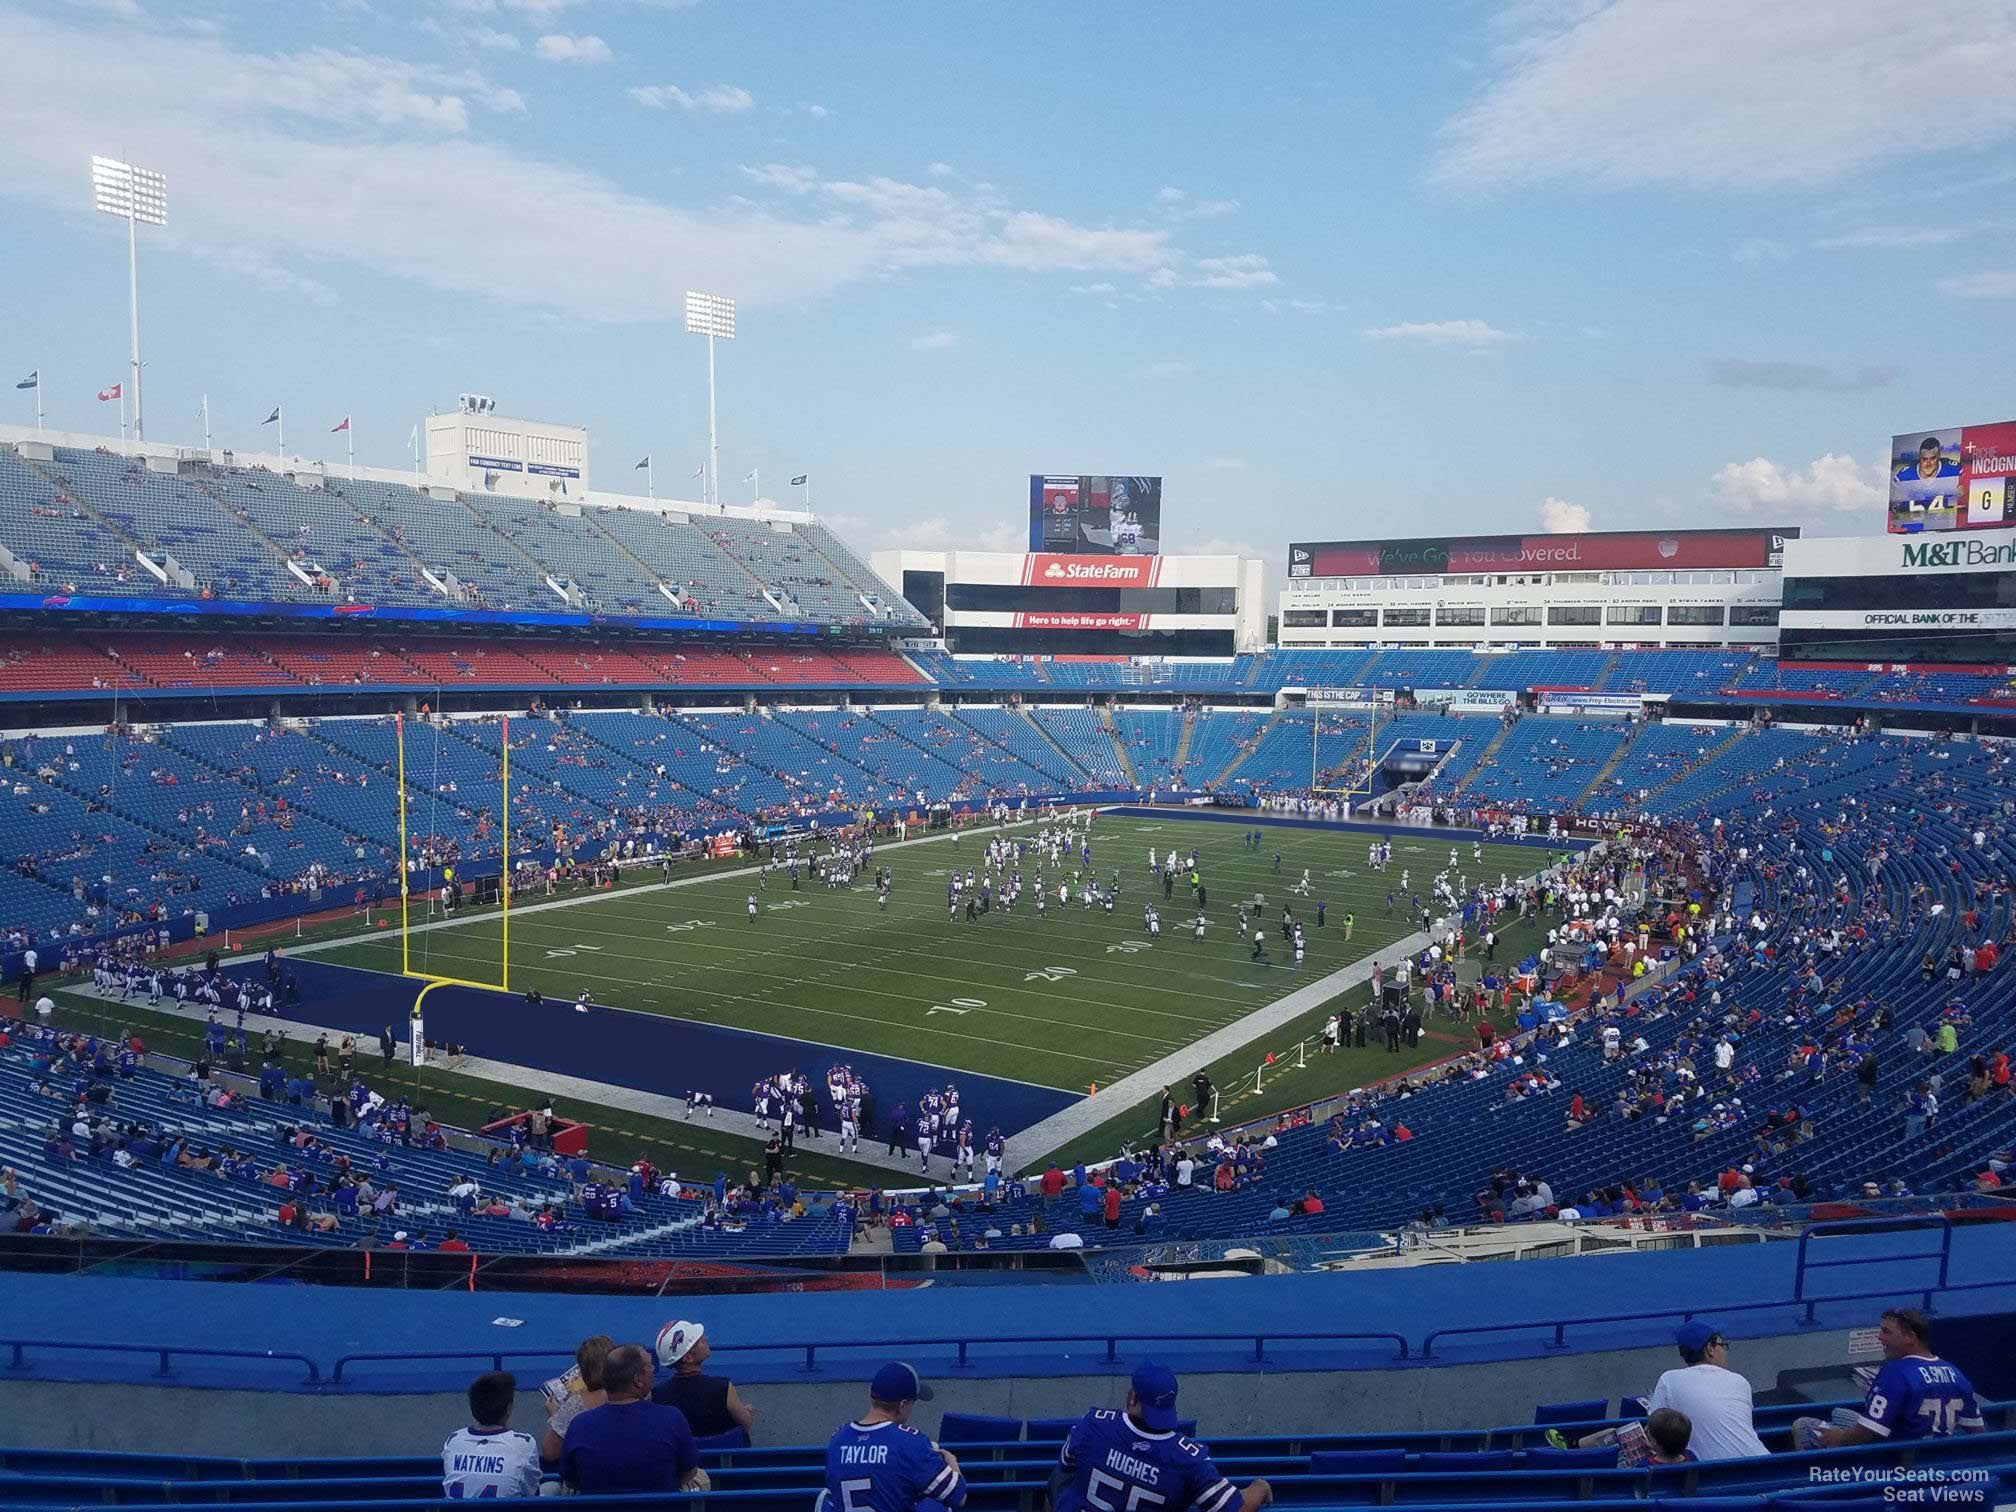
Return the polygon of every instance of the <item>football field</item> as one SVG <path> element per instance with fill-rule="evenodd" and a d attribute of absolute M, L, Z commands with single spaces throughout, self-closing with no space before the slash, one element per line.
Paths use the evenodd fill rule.
<path fill-rule="evenodd" d="M 1057 867 L 1043 868 L 1051 899 L 1040 917 L 1027 894 L 1016 910 L 948 918 L 947 879 L 953 869 L 980 871 L 987 831 L 877 849 L 868 871 L 887 865 L 895 880 L 886 911 L 867 878 L 848 889 L 829 890 L 803 871 L 796 890 L 780 869 L 762 887 L 754 870 L 698 872 L 669 886 L 628 888 L 549 908 L 522 894 L 511 911 L 511 990 L 538 989 L 555 1004 L 588 992 L 596 1005 L 777 1037 L 810 1047 L 800 1064 L 815 1076 L 839 1059 L 818 1046 L 963 1071 L 1078 1095 L 1145 1067 L 1342 966 L 1378 952 L 1417 927 L 1408 899 L 1449 863 L 1449 839 L 1396 828 L 1390 868 L 1370 868 L 1367 834 L 1266 826 L 1259 851 L 1241 845 L 1245 825 L 1171 817 L 1101 817 L 1092 828 L 1090 874 L 1120 883 L 1114 911 L 1056 904 Z M 413 930 L 412 969 L 491 984 L 499 980 L 501 924 L 495 914 Z M 1190 887 L 1179 878 L 1172 900 L 1149 878 L 1148 855 L 1176 846 L 1187 859 L 1192 847 L 1208 898 L 1206 938 L 1193 941 Z M 1551 857 L 1538 847 L 1484 846 L 1480 861 L 1463 841 L 1456 870 L 1473 882 L 1540 871 Z M 373 939 L 306 951 L 330 964 L 397 973 L 401 948 L 395 929 Z M 1260 896 L 1269 958 L 1255 962 L 1237 927 L 1238 904 Z M 1307 925 L 1308 959 L 1298 969 L 1278 931 L 1284 903 Z M 1144 929 L 1143 906 L 1152 902 L 1162 913 L 1159 940 Z M 723 1102 L 741 1105 L 741 1087 L 717 1087 Z M 1327 905 L 1324 927 L 1314 925 L 1317 901 Z M 1024 882 L 1033 885 L 1035 862 L 1023 860 Z M 1293 892 L 1307 869 L 1312 892 Z M 1006 833 L 1032 839 L 1027 825 Z"/>

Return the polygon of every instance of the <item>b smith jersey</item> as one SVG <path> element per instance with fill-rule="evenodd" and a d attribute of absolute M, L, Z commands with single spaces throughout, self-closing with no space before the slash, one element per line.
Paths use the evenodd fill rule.
<path fill-rule="evenodd" d="M 1059 1459 L 1069 1478 L 1055 1501 L 1055 1512 L 1187 1512 L 1228 1512 L 1240 1502 L 1239 1492 L 1220 1472 L 1203 1445 L 1172 1432 L 1154 1432 L 1141 1428 L 1119 1411 L 1101 1409 L 1088 1412 L 1070 1432 Z"/>

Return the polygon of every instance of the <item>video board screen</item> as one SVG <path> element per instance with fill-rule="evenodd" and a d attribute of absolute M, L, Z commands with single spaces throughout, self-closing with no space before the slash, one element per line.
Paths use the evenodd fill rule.
<path fill-rule="evenodd" d="M 1993 424 L 1908 432 L 1892 437 L 1888 465 L 1888 530 L 1895 534 L 2009 527 L 2016 524 L 2016 421 Z"/>
<path fill-rule="evenodd" d="M 1101 554 L 1136 556 L 1160 553 L 1162 478 L 1136 475 L 1030 475 L 1030 552 L 1076 555 Z"/>

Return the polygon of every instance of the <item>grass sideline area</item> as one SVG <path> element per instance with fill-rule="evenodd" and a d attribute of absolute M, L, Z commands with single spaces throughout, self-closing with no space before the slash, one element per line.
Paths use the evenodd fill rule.
<path fill-rule="evenodd" d="M 660 1119 L 623 1110 L 609 1115 L 556 1098 L 556 1111 L 590 1124 L 589 1154 L 601 1162 L 623 1168 L 641 1157 L 694 1183 L 708 1183 L 719 1169 L 737 1180 L 762 1167 L 763 1144 L 719 1129 L 703 1117 L 694 1120 Z M 522 1108 L 529 1099 L 525 1088 L 432 1067 L 417 1070 L 400 1057 L 388 1068 L 378 1056 L 376 1043 L 359 1037 L 357 1068 L 368 1084 L 385 1095 L 406 1094 L 442 1123 L 474 1131 L 488 1121 L 493 1110 Z M 145 1008 L 144 1004 L 117 1004 L 60 989 L 54 989 L 57 1028 L 106 1036 L 128 1027 L 138 1031 L 150 1050 L 192 1060 L 203 1043 L 198 1022 Z M 823 1189 L 887 1186 L 893 1173 L 818 1153 L 816 1145 L 801 1144 L 786 1164 L 787 1173 L 802 1184 Z M 283 1061 L 300 1070 L 312 1063 L 311 1046 L 290 1039 L 283 1043 Z M 254 1048 L 249 1067 L 256 1073 L 261 1020 L 247 1020 L 248 1036 Z"/>
<path fill-rule="evenodd" d="M 876 851 L 896 880 L 885 911 L 868 881 L 833 891 L 804 874 L 796 891 L 780 869 L 762 887 L 750 876 L 704 878 L 672 888 L 611 893 L 579 907 L 512 911 L 512 985 L 564 1001 L 587 989 L 597 1003 L 775 1035 L 809 1046 L 804 1069 L 816 1078 L 849 1049 L 1077 1092 L 1116 1081 L 1290 993 L 1311 978 L 1378 951 L 1415 928 L 1407 893 L 1425 894 L 1453 848 L 1471 881 L 1530 874 L 1551 859 L 1535 847 L 1473 846 L 1405 828 L 1393 831 L 1394 863 L 1382 873 L 1367 864 L 1368 834 L 1267 826 L 1258 851 L 1242 845 L 1242 826 L 1171 817 L 1102 819 L 1092 826 L 1090 872 L 1121 884 L 1113 912 L 1056 903 L 1057 867 L 1042 868 L 1050 904 L 1039 917 L 1028 895 L 1014 912 L 996 909 L 973 921 L 947 917 L 946 880 L 952 868 L 979 870 L 989 829 L 975 828 L 956 842 Z M 489 915 L 413 933 L 412 967 L 474 981 L 498 980 L 502 922 Z M 1171 899 L 1148 880 L 1148 850 L 1195 849 L 1209 903 L 1206 939 L 1192 941 L 1190 889 L 1180 880 Z M 396 974 L 401 956 L 396 930 L 374 938 L 316 948 L 316 959 Z M 1261 895 L 1269 958 L 1256 963 L 1235 922 L 1238 903 Z M 1307 924 L 1308 961 L 1296 968 L 1277 930 L 1284 902 Z M 1161 911 L 1160 939 L 1143 928 L 1144 903 Z M 745 1088 L 708 1088 L 738 1105 Z M 1037 864 L 1025 857 L 1024 882 L 1033 890 Z M 1326 903 L 1326 925 L 1314 926 L 1317 901 Z M 1291 894 L 1308 871 L 1310 895 Z M 1010 839 L 1033 839 L 1031 829 L 1009 829 Z"/>

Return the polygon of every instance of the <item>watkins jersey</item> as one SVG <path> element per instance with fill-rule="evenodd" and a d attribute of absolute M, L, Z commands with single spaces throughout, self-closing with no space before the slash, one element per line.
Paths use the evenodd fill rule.
<path fill-rule="evenodd" d="M 444 1496 L 450 1499 L 483 1499 L 539 1497 L 541 1481 L 540 1449 L 531 1435 L 506 1429 L 488 1430 L 465 1428 L 449 1436 L 442 1449 Z"/>
<path fill-rule="evenodd" d="M 1059 1459 L 1070 1479 L 1055 1499 L 1055 1512 L 1174 1512 L 1228 1512 L 1240 1503 L 1240 1493 L 1219 1471 L 1203 1445 L 1172 1432 L 1151 1432 L 1138 1426 L 1117 1410 L 1099 1409 L 1087 1413 L 1072 1429 Z"/>
<path fill-rule="evenodd" d="M 828 1443 L 825 1485 L 814 1512 L 909 1512 L 927 1498 L 952 1509 L 963 1505 L 968 1490 L 962 1474 L 948 1465 L 926 1435 L 906 1425 L 885 1421 L 868 1425 L 845 1423 Z"/>
<path fill-rule="evenodd" d="M 1883 1438 L 1908 1439 L 1949 1436 L 1959 1432 L 1980 1431 L 1983 1421 L 1971 1382 L 1956 1366 L 1929 1356 L 1911 1356 L 1886 1362 L 1871 1383 L 1867 1398 L 1857 1417 L 1857 1422 Z"/>

